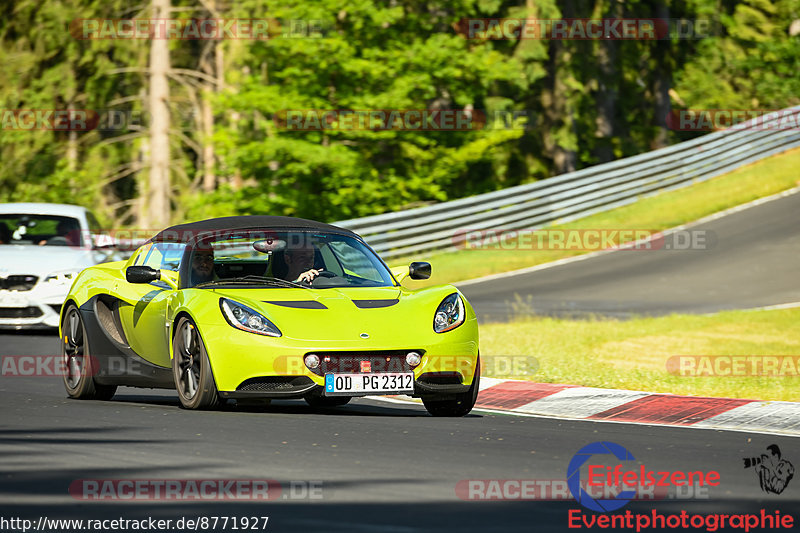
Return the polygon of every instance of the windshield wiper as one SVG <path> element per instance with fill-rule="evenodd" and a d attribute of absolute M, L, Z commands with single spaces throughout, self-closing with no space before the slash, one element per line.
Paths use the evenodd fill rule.
<path fill-rule="evenodd" d="M 283 287 L 310 289 L 310 286 L 308 286 L 278 278 L 272 277 L 253 275 L 230 278 L 226 278 L 202 283 L 195 285 L 195 288 L 213 285 L 230 283 L 259 284 L 269 283 Z"/>

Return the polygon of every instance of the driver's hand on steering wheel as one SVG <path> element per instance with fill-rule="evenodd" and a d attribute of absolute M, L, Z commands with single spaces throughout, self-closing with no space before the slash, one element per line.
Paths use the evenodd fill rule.
<path fill-rule="evenodd" d="M 319 276 L 324 269 L 311 269 L 299 275 L 295 282 L 303 282 L 310 283 L 315 277 Z"/>

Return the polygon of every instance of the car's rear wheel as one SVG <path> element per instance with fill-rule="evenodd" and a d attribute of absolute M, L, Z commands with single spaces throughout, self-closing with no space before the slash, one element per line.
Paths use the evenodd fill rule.
<path fill-rule="evenodd" d="M 316 408 L 329 407 L 336 407 L 346 405 L 353 398 L 348 396 L 324 396 L 320 391 L 316 390 L 308 394 L 304 397 L 305 401 L 312 407 Z"/>
<path fill-rule="evenodd" d="M 62 324 L 61 354 L 64 365 L 64 384 L 69 396 L 78 399 L 87 399 L 110 400 L 115 394 L 117 387 L 112 385 L 99 385 L 94 381 L 93 376 L 98 369 L 90 354 L 86 332 L 83 320 L 77 307 L 71 304 L 66 310 Z"/>
<path fill-rule="evenodd" d="M 187 409 L 209 409 L 218 405 L 219 397 L 205 346 L 194 323 L 189 319 L 185 317 L 178 322 L 173 340 L 173 357 L 172 364 L 174 381 L 182 406 Z"/>
<path fill-rule="evenodd" d="M 439 417 L 462 417 L 469 413 L 473 408 L 476 402 L 479 389 L 480 375 L 480 358 L 477 357 L 475 373 L 472 384 L 468 390 L 463 393 L 458 394 L 455 398 L 451 398 L 446 400 L 439 400 L 434 396 L 422 397 L 423 404 L 427 410 L 432 416 Z"/>

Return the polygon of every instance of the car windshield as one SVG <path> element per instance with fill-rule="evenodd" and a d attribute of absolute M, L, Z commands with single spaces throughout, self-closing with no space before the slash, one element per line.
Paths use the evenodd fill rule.
<path fill-rule="evenodd" d="M 394 281 L 388 269 L 373 251 L 356 238 L 338 233 L 294 231 L 290 232 L 264 230 L 232 234 L 198 243 L 191 252 L 188 286 L 216 287 L 227 284 L 239 286 L 268 287 L 307 287 L 322 288 L 345 287 L 377 287 L 394 286 Z M 303 274 L 315 270 L 312 279 L 303 279 Z"/>
<path fill-rule="evenodd" d="M 83 242 L 80 224 L 76 218 L 65 216 L 24 214 L 0 214 L 0 245 L 18 244 L 58 246 L 82 246 Z"/>

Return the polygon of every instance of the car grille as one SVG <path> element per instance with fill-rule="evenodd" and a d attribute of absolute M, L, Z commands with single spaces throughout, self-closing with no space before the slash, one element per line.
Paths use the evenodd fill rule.
<path fill-rule="evenodd" d="M 321 361 L 320 366 L 313 371 L 321 376 L 327 373 L 362 373 L 362 362 L 369 361 L 370 372 L 375 373 L 400 372 L 409 372 L 413 370 L 406 362 L 406 355 L 412 351 L 424 354 L 423 350 L 408 349 L 410 350 L 402 350 L 367 352 L 308 352 L 317 354 Z"/>
<path fill-rule="evenodd" d="M 268 376 L 264 377 L 251 378 L 241 383 L 236 390 L 244 392 L 260 392 L 283 391 L 291 391 L 297 389 L 301 389 L 313 383 L 308 377 L 302 376 Z"/>
<path fill-rule="evenodd" d="M 23 291 L 31 290 L 35 285 L 38 280 L 38 277 L 33 275 L 11 275 L 6 278 L 0 278 L 0 289 Z"/>
<path fill-rule="evenodd" d="M 42 312 L 40 308 L 33 306 L 21 308 L 0 308 L 0 318 L 34 318 L 42 316 Z"/>

